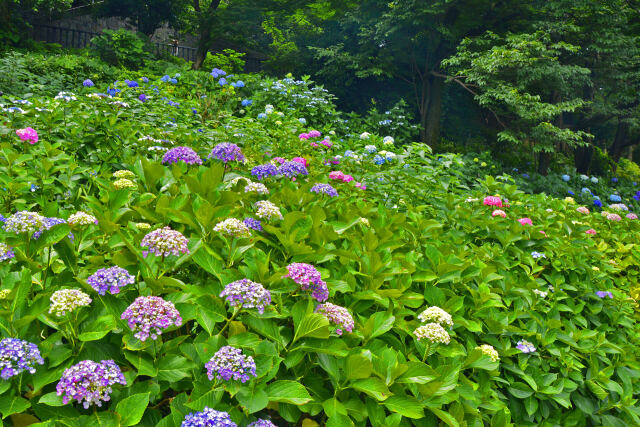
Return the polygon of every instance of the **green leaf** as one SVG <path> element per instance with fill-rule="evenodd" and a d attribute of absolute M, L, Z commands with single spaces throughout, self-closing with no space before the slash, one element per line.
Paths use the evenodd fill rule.
<path fill-rule="evenodd" d="M 137 424 L 140 422 L 149 402 L 149 393 L 138 393 L 130 396 L 120 401 L 116 407 L 116 412 L 121 416 L 121 426 L 132 426 Z"/>
<path fill-rule="evenodd" d="M 329 322 L 324 315 L 316 313 L 310 313 L 304 317 L 296 328 L 293 342 L 295 342 L 299 339 L 304 337 L 315 338 L 328 338 L 330 334 L 329 329 Z"/>
<path fill-rule="evenodd" d="M 299 382 L 287 380 L 281 380 L 268 384 L 266 391 L 269 401 L 290 403 L 296 405 L 302 405 L 312 400 L 306 388 Z"/>
<path fill-rule="evenodd" d="M 62 396 L 58 396 L 55 392 L 51 392 L 41 397 L 38 403 L 56 407 L 63 406 L 64 404 L 62 400 Z"/>
<path fill-rule="evenodd" d="M 161 359 L 158 368 L 158 373 L 157 378 L 161 381 L 175 382 L 187 377 L 190 377 L 190 370 L 193 366 L 192 362 L 181 356 L 170 355 Z"/>
<path fill-rule="evenodd" d="M 390 397 L 391 393 L 388 389 L 386 385 L 380 379 L 376 378 L 368 378 L 366 379 L 358 380 L 351 383 L 351 388 L 363 392 L 379 401 L 383 401 Z"/>
<path fill-rule="evenodd" d="M 109 411 L 102 411 L 98 412 L 95 412 L 89 416 L 85 416 L 78 418 L 79 426 L 104 427 L 120 427 L 120 419 L 119 415 L 113 412 Z"/>
<path fill-rule="evenodd" d="M 363 330 L 363 334 L 364 334 L 367 340 L 369 340 L 385 333 L 391 329 L 395 321 L 395 317 L 387 312 L 377 312 L 372 315 L 365 323 Z"/>
<path fill-rule="evenodd" d="M 39 250 L 45 247 L 51 246 L 57 243 L 67 236 L 70 231 L 70 227 L 66 224 L 59 224 L 52 227 L 48 230 L 43 231 L 41 236 L 35 240 L 34 250 Z"/>
<path fill-rule="evenodd" d="M 247 388 L 242 388 L 236 396 L 236 398 L 241 405 L 250 413 L 255 413 L 267 407 L 269 402 L 269 398 L 265 390 L 261 388 L 257 388 L 256 390 L 251 390 Z"/>
<path fill-rule="evenodd" d="M 507 387 L 508 391 L 515 397 L 519 399 L 523 399 L 528 397 L 532 395 L 533 393 L 529 386 L 523 383 L 519 382 L 514 382 L 511 387 Z"/>
<path fill-rule="evenodd" d="M 372 363 L 368 358 L 361 354 L 352 354 L 347 358 L 345 371 L 346 375 L 346 378 L 350 380 L 367 378 L 371 376 L 372 368 L 373 368 Z"/>
<path fill-rule="evenodd" d="M 84 332 L 78 335 L 78 340 L 86 342 L 91 341 L 95 341 L 100 339 L 107 335 L 110 331 L 110 329 L 106 329 L 108 330 L 98 331 Z"/>
<path fill-rule="evenodd" d="M 459 425 L 458 421 L 449 413 L 436 408 L 430 408 L 428 409 L 449 426 L 452 427 L 458 427 Z"/>
<path fill-rule="evenodd" d="M 6 397 L 0 398 L 0 412 L 2 415 L 3 419 L 10 415 L 23 412 L 31 406 L 30 402 L 25 399 L 21 397 L 11 396 L 13 397 Z"/>
<path fill-rule="evenodd" d="M 415 419 L 420 419 L 424 417 L 423 405 L 414 398 L 409 396 L 394 395 L 384 401 L 384 405 L 390 410 L 400 414 L 405 417 Z"/>

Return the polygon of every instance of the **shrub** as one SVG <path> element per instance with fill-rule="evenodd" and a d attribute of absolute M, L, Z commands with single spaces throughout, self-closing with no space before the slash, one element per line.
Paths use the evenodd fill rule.
<path fill-rule="evenodd" d="M 245 63 L 243 58 L 246 54 L 245 53 L 237 52 L 231 49 L 224 49 L 222 53 L 216 53 L 208 52 L 202 66 L 202 70 L 211 70 L 214 68 L 218 68 L 224 70 L 228 73 L 239 73 L 243 71 Z"/>
<path fill-rule="evenodd" d="M 146 59 L 150 58 L 150 54 L 145 48 L 145 41 L 142 36 L 128 30 L 122 28 L 118 30 L 103 30 L 103 34 L 92 38 L 91 43 L 91 49 L 104 61 L 109 64 L 113 65 L 126 67 L 132 69 L 137 69 L 143 66 Z"/>

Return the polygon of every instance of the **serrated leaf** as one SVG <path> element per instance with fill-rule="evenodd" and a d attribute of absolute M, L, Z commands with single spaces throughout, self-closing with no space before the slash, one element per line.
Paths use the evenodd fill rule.
<path fill-rule="evenodd" d="M 116 411 L 120 416 L 120 422 L 122 426 L 132 426 L 137 424 L 140 422 L 149 402 L 149 393 L 138 393 L 130 396 L 120 401 L 116 407 Z"/>
<path fill-rule="evenodd" d="M 313 338 L 328 338 L 330 334 L 329 328 L 329 322 L 324 315 L 316 313 L 310 313 L 304 317 L 296 328 L 293 342 L 295 342 L 299 339 L 304 337 Z"/>
<path fill-rule="evenodd" d="M 266 393 L 270 401 L 275 402 L 281 402 L 290 403 L 296 405 L 302 405 L 312 400 L 306 388 L 299 382 L 287 380 L 280 380 L 269 384 L 266 389 Z"/>

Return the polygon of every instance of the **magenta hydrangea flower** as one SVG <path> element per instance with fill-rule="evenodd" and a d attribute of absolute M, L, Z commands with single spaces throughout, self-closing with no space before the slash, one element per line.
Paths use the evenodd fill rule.
<path fill-rule="evenodd" d="M 492 196 L 488 196 L 484 198 L 483 204 L 489 206 L 493 206 L 502 207 L 502 201 L 500 197 Z"/>
<path fill-rule="evenodd" d="M 108 268 L 102 268 L 97 271 L 87 279 L 87 283 L 97 291 L 99 295 L 105 295 L 107 290 L 114 295 L 119 293 L 121 288 L 127 285 L 135 283 L 135 277 L 129 273 L 126 269 L 116 266 Z"/>
<path fill-rule="evenodd" d="M 518 219 L 518 222 L 522 225 L 532 225 L 532 220 L 529 218 L 525 218 L 527 217 Z"/>
<path fill-rule="evenodd" d="M 202 411 L 187 414 L 180 427 L 237 427 L 237 424 L 232 421 L 229 414 L 227 412 L 217 411 L 206 406 Z"/>
<path fill-rule="evenodd" d="M 629 213 L 625 215 L 627 219 L 635 220 L 639 218 L 638 217 L 637 214 L 633 213 Z"/>
<path fill-rule="evenodd" d="M 311 130 L 308 134 L 309 137 L 312 138 L 320 137 L 323 134 L 319 131 L 315 130 Z"/>
<path fill-rule="evenodd" d="M 181 161 L 187 164 L 195 164 L 202 165 L 202 160 L 192 148 L 184 146 L 179 146 L 174 148 L 167 151 L 164 155 L 162 161 L 163 164 L 171 164 L 176 163 Z"/>
<path fill-rule="evenodd" d="M 0 341 L 0 378 L 6 380 L 12 377 L 21 374 L 24 370 L 32 374 L 36 373 L 36 365 L 43 365 L 44 361 L 40 354 L 37 345 L 17 338 L 5 338 Z"/>
<path fill-rule="evenodd" d="M 17 135 L 22 141 L 26 141 L 33 145 L 33 144 L 37 143 L 39 139 L 37 131 L 30 127 L 25 128 L 16 130 Z"/>
<path fill-rule="evenodd" d="M 225 298 L 231 307 L 248 308 L 256 308 L 260 314 L 263 314 L 265 309 L 271 302 L 271 295 L 269 291 L 265 289 L 262 285 L 245 278 L 237 281 L 232 282 L 226 285 L 220 296 Z"/>
<path fill-rule="evenodd" d="M 56 394 L 63 397 L 63 403 L 66 404 L 75 399 L 85 407 L 83 408 L 88 409 L 90 405 L 94 404 L 100 407 L 103 401 L 108 403 L 112 390 L 112 386 L 116 384 L 126 385 L 126 381 L 120 369 L 113 360 L 104 360 L 98 363 L 90 360 L 85 360 L 76 364 L 65 370 L 59 382 L 56 387 Z"/>
<path fill-rule="evenodd" d="M 152 296 L 140 296 L 121 314 L 121 320 L 127 320 L 129 326 L 135 333 L 133 335 L 141 341 L 145 341 L 149 336 L 154 341 L 162 332 L 162 330 L 174 325 L 177 327 L 182 324 L 182 318 L 172 302 L 166 301 L 160 297 Z"/>
<path fill-rule="evenodd" d="M 296 157 L 292 158 L 292 161 L 297 162 L 301 164 L 306 168 L 308 167 L 308 163 L 306 159 L 302 157 Z"/>
<path fill-rule="evenodd" d="M 189 250 L 187 246 L 188 240 L 182 233 L 173 230 L 169 226 L 155 230 L 145 235 L 141 242 L 141 247 L 147 247 L 148 250 L 142 252 L 144 257 L 151 253 L 157 256 L 164 256 L 184 254 L 189 253 Z"/>
<path fill-rule="evenodd" d="M 320 302 L 324 302 L 328 299 L 329 293 L 326 283 L 321 278 L 320 272 L 312 265 L 304 263 L 293 263 L 287 266 L 288 274 L 282 277 L 284 278 L 290 278 L 295 282 L 300 285 L 302 290 L 311 290 L 313 298 Z"/>
<path fill-rule="evenodd" d="M 320 194 L 325 194 L 331 197 L 335 197 L 338 196 L 338 192 L 335 188 L 328 184 L 318 183 L 313 186 L 309 191 L 314 192 Z"/>
<path fill-rule="evenodd" d="M 218 350 L 205 366 L 209 380 L 217 379 L 221 379 L 225 381 L 231 380 L 239 380 L 244 383 L 250 380 L 252 376 L 256 378 L 256 365 L 252 356 L 245 356 L 240 349 L 230 346 L 224 346 Z"/>
<path fill-rule="evenodd" d="M 316 307 L 315 312 L 322 314 L 332 323 L 338 326 L 335 332 L 339 335 L 342 335 L 343 329 L 350 333 L 353 329 L 354 325 L 354 319 L 346 308 L 327 302 L 326 303 L 320 304 Z"/>
<path fill-rule="evenodd" d="M 302 133 L 298 135 L 299 139 L 309 139 L 309 134 L 305 133 Z"/>
<path fill-rule="evenodd" d="M 216 145 L 212 150 L 207 159 L 212 159 L 212 158 L 220 160 L 226 163 L 232 161 L 244 162 L 245 157 L 241 151 L 240 147 L 232 143 L 225 142 Z"/>

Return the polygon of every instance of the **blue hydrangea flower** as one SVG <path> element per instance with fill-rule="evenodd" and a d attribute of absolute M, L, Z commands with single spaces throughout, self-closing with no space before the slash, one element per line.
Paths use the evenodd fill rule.
<path fill-rule="evenodd" d="M 611 179 L 612 183 L 616 183 L 618 182 L 618 178 L 616 177 L 614 177 Z"/>
<path fill-rule="evenodd" d="M 177 84 L 177 79 L 173 78 L 171 80 L 170 78 L 170 83 L 175 84 Z"/>
<path fill-rule="evenodd" d="M 245 107 L 252 105 L 253 101 L 249 99 L 243 99 L 241 103 L 242 106 Z"/>
<path fill-rule="evenodd" d="M 571 181 L 570 180 L 570 176 L 565 174 L 561 176 L 561 179 L 565 182 Z"/>
<path fill-rule="evenodd" d="M 93 87 L 94 85 L 94 83 L 89 79 L 85 79 L 87 80 L 83 81 L 83 86 L 88 87 Z"/>
<path fill-rule="evenodd" d="M 143 83 L 148 83 L 149 81 L 150 80 L 146 77 L 142 77 L 142 79 L 141 79 Z"/>
<path fill-rule="evenodd" d="M 128 87 L 133 88 L 135 87 L 139 87 L 139 84 L 135 81 L 127 81 L 127 83 Z"/>
<path fill-rule="evenodd" d="M 227 80 L 225 78 L 221 78 L 218 80 L 218 84 L 222 86 L 223 86 L 227 84 Z"/>
<path fill-rule="evenodd" d="M 609 198 L 611 202 L 615 202 L 616 203 L 621 202 L 621 200 L 622 200 L 620 196 L 615 194 L 611 194 Z"/>
<path fill-rule="evenodd" d="M 571 194 L 569 195 L 574 196 L 575 194 L 573 191 L 569 190 L 568 190 L 568 194 Z"/>
<path fill-rule="evenodd" d="M 264 113 L 259 113 L 257 117 L 259 119 L 263 119 L 267 117 L 268 116 Z"/>
<path fill-rule="evenodd" d="M 597 177 L 591 177 L 591 182 L 595 184 L 597 184 L 599 180 L 598 179 Z"/>
<path fill-rule="evenodd" d="M 307 123 L 306 119 L 304 118 L 299 118 L 298 120 L 302 125 L 303 123 L 303 125 Z"/>
<path fill-rule="evenodd" d="M 170 81 L 171 79 L 172 78 L 168 75 L 164 75 L 160 80 L 165 83 Z"/>
<path fill-rule="evenodd" d="M 384 164 L 386 159 L 379 155 L 376 155 L 373 160 L 375 164 L 380 165 Z"/>
<path fill-rule="evenodd" d="M 596 199 L 594 199 L 593 202 L 594 206 L 598 207 L 602 207 L 602 202 L 600 200 Z"/>

